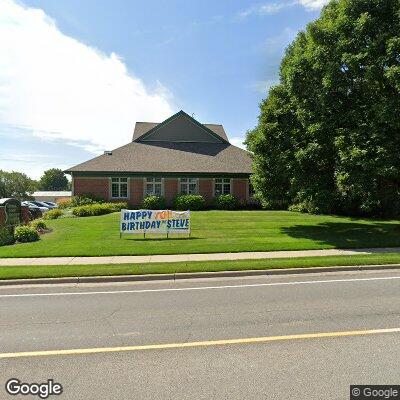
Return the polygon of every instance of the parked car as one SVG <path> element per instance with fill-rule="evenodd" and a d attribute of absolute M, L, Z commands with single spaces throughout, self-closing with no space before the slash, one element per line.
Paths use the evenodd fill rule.
<path fill-rule="evenodd" d="M 22 204 L 20 205 L 26 206 L 28 207 L 31 218 L 32 219 L 34 219 L 42 217 L 43 213 L 41 209 L 36 205 L 33 203 L 29 201 L 24 201 L 20 203 Z"/>
<path fill-rule="evenodd" d="M 51 209 L 52 209 L 52 207 L 48 205 L 43 202 L 37 201 L 31 200 L 33 201 L 28 201 L 31 203 L 35 205 L 41 209 L 42 213 L 46 212 Z"/>
<path fill-rule="evenodd" d="M 43 203 L 44 203 L 50 207 L 51 209 L 58 208 L 58 205 L 56 203 L 49 201 L 43 201 Z"/>

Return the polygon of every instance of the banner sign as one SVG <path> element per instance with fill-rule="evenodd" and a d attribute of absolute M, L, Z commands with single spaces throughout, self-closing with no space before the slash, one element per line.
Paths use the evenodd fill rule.
<path fill-rule="evenodd" d="M 190 210 L 181 212 L 169 210 L 121 210 L 120 233 L 138 234 L 153 233 L 186 233 L 190 234 Z"/>

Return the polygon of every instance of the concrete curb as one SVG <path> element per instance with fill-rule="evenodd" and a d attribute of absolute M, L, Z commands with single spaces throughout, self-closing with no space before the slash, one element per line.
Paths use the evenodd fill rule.
<path fill-rule="evenodd" d="M 145 281 L 176 280 L 206 278 L 233 277 L 245 277 L 252 276 L 275 275 L 300 274 L 328 272 L 365 271 L 371 270 L 400 269 L 400 264 L 383 264 L 381 265 L 338 266 L 326 267 L 294 268 L 280 269 L 253 270 L 235 271 L 205 272 L 184 273 L 172 274 L 158 274 L 136 275 L 102 276 L 74 277 L 56 278 L 19 279 L 7 280 L 0 280 L 0 286 L 21 285 L 46 284 L 69 284 L 92 283 L 104 283 Z"/>

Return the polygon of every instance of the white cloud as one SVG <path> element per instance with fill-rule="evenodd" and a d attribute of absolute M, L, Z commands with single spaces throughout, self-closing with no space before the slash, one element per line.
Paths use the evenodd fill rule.
<path fill-rule="evenodd" d="M 311 10 L 313 11 L 321 9 L 321 8 L 329 2 L 329 0 L 298 0 L 298 3 L 305 7 L 307 10 Z"/>
<path fill-rule="evenodd" d="M 328 0 L 296 0 L 286 1 L 282 0 L 278 2 L 270 2 L 262 4 L 255 5 L 237 14 L 238 19 L 243 19 L 252 15 L 257 15 L 261 16 L 274 14 L 284 9 L 299 5 L 303 6 L 307 11 L 313 11 L 318 10 L 330 1 Z"/>
<path fill-rule="evenodd" d="M 281 10 L 282 9 L 292 5 L 292 3 L 287 3 L 283 1 L 279 2 L 268 3 L 259 5 L 257 5 L 253 6 L 239 13 L 238 16 L 240 18 L 245 18 L 253 14 L 263 15 L 267 15 L 274 14 Z"/>
<path fill-rule="evenodd" d="M 107 55 L 68 36 L 59 31 L 54 21 L 47 16 L 42 10 L 30 8 L 20 5 L 11 0 L 0 0 L 0 123 L 27 128 L 34 132 L 34 135 L 50 139 L 63 139 L 92 151 L 113 148 L 129 141 L 135 120 L 160 121 L 172 114 L 171 96 L 159 82 L 155 91 L 150 92 L 139 78 L 131 74 L 119 56 L 114 53 Z"/>

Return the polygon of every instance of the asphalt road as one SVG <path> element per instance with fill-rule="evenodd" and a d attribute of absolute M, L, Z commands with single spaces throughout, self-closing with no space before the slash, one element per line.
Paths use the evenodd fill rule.
<path fill-rule="evenodd" d="M 60 398 L 73 399 L 349 399 L 349 384 L 400 384 L 400 272 L 394 271 L 291 275 L 241 279 L 215 279 L 170 282 L 22 287 L 0 288 L 0 399 L 31 398 L 27 396 L 10 396 L 4 390 L 5 381 L 13 377 L 25 382 L 44 382 L 51 378 L 62 384 L 64 390 Z M 376 329 L 399 328 L 392 332 L 375 332 Z M 63 350 L 73 350 L 71 354 L 63 354 Z M 230 339 L 238 339 L 236 344 L 229 343 Z M 149 349 L 142 346 L 157 345 Z"/>

